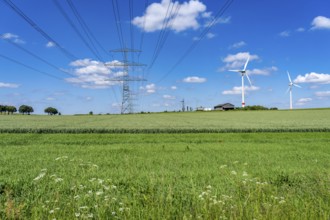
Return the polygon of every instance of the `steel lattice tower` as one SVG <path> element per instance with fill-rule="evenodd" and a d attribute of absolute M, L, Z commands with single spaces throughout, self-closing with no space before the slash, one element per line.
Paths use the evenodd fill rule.
<path fill-rule="evenodd" d="M 123 53 L 124 57 L 124 59 L 121 63 L 111 64 L 105 64 L 108 66 L 123 67 L 123 76 L 117 78 L 109 79 L 109 81 L 118 81 L 122 82 L 122 97 L 121 110 L 121 114 L 133 113 L 133 107 L 129 82 L 136 81 L 146 81 L 145 79 L 139 78 L 130 77 L 129 72 L 129 67 L 134 66 L 145 66 L 142 64 L 133 62 L 129 62 L 127 56 L 128 58 L 128 53 L 139 52 L 141 51 L 132 49 L 127 48 L 123 48 L 125 49 L 112 50 L 111 52 L 119 52 Z"/>

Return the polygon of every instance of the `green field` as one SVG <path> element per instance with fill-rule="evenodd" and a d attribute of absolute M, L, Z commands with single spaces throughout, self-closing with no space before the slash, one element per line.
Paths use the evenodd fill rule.
<path fill-rule="evenodd" d="M 168 113 L 137 114 L 127 115 L 116 115 L 66 116 L 10 115 L 0 115 L 0 130 L 35 129 L 46 129 L 56 130 L 75 129 L 79 130 L 88 129 L 94 129 L 98 130 L 103 129 L 116 130 L 120 129 L 137 130 L 159 130 L 163 131 L 174 130 L 210 130 L 247 129 L 262 129 L 266 130 L 279 129 L 285 130 L 294 129 L 330 129 L 330 109 L 322 110 L 306 110 L 284 111 L 256 111 L 206 112 Z"/>
<path fill-rule="evenodd" d="M 330 219 L 330 136 L 328 131 L 316 132 L 318 128 L 329 129 L 330 110 L 299 111 L 231 112 L 150 114 L 140 115 L 73 116 L 34 116 L 4 115 L 0 116 L 1 123 L 0 146 L 0 219 Z M 56 131 L 71 129 L 91 129 L 128 129 L 128 133 L 51 133 L 39 133 L 37 129 Z M 234 131 L 237 133 L 192 133 L 186 132 L 175 134 L 168 131 L 217 129 L 223 131 L 234 129 L 264 129 L 268 132 L 257 132 L 249 133 Z M 161 128 L 162 132 L 154 133 L 144 133 L 144 129 L 157 130 Z M 293 132 L 292 128 L 299 130 L 310 129 L 315 132 Z M 24 128 L 33 133 L 14 133 Z M 141 131 L 134 134 L 130 133 L 130 129 Z M 278 132 L 270 132 L 273 128 Z"/>

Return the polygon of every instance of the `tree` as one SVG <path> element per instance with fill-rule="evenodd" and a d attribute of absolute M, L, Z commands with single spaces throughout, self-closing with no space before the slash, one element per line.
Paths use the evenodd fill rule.
<path fill-rule="evenodd" d="M 49 115 L 54 115 L 58 114 L 58 110 L 56 108 L 50 107 L 48 107 L 43 111 Z"/>
<path fill-rule="evenodd" d="M 15 106 L 5 106 L 6 110 L 8 113 L 9 114 L 14 114 L 12 113 L 17 112 L 17 110 Z"/>
<path fill-rule="evenodd" d="M 34 112 L 33 108 L 31 106 L 25 105 L 21 105 L 19 108 L 19 112 L 23 114 L 28 113 L 26 114 L 30 115 L 30 113 Z"/>
<path fill-rule="evenodd" d="M 6 112 L 6 106 L 2 105 L 0 105 L 0 113 L 3 114 L 1 113 Z"/>

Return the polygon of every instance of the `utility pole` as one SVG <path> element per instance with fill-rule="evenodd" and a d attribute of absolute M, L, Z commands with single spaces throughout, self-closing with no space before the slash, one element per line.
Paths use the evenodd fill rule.
<path fill-rule="evenodd" d="M 185 112 L 185 103 L 184 99 L 181 101 L 182 105 L 182 112 Z"/>
<path fill-rule="evenodd" d="M 121 110 L 121 114 L 133 113 L 133 106 L 132 102 L 130 86 L 129 87 L 129 82 L 140 81 L 146 81 L 145 79 L 139 78 L 130 77 L 129 72 L 129 67 L 134 66 L 144 66 L 143 64 L 132 62 L 128 62 L 128 56 L 127 54 L 131 52 L 139 52 L 141 51 L 127 48 L 122 48 L 124 49 L 113 50 L 110 52 L 119 52 L 123 53 L 124 57 L 124 59 L 122 62 L 113 64 L 106 64 L 106 66 L 123 67 L 123 76 L 115 78 L 109 79 L 107 80 L 110 81 L 117 81 L 122 82 L 122 97 Z"/>

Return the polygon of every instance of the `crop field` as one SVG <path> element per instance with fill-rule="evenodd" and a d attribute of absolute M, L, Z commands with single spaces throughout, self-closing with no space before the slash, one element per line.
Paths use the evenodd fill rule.
<path fill-rule="evenodd" d="M 296 111 L 182 113 L 133 115 L 57 116 L 37 116 L 1 115 L 0 136 L 0 219 L 330 219 L 330 159 L 329 110 Z M 129 129 L 122 133 L 114 131 L 122 129 Z M 244 133 L 244 129 L 258 129 Z M 170 129 L 184 132 L 173 133 Z M 106 128 L 115 130 L 101 130 Z"/>
<path fill-rule="evenodd" d="M 313 129 L 319 130 L 322 129 L 330 130 L 330 109 L 324 109 L 322 110 L 306 110 L 284 111 L 257 111 L 207 112 L 164 113 L 121 115 L 64 116 L 32 115 L 0 115 L 0 132 L 17 132 L 21 131 L 26 132 L 38 130 L 53 132 L 62 132 L 66 133 L 71 131 L 84 132 L 93 132 L 100 133 L 100 131 L 108 132 L 115 131 L 135 131 L 144 133 L 149 131 L 172 132 L 188 131 L 192 132 L 196 131 L 200 132 L 211 131 L 243 131 L 249 129 L 263 131 L 281 131 Z"/>

